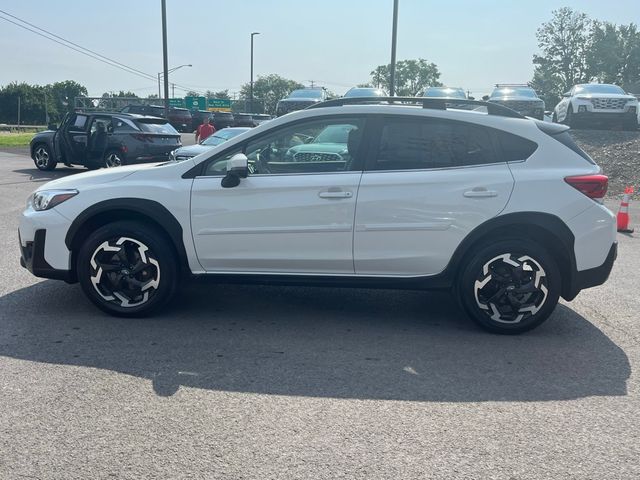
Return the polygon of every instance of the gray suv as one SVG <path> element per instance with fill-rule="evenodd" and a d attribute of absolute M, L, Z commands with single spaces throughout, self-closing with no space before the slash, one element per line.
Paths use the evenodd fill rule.
<path fill-rule="evenodd" d="M 155 162 L 168 160 L 170 152 L 182 145 L 180 135 L 166 119 L 123 113 L 70 113 L 63 120 L 59 128 L 38 133 L 30 141 L 30 153 L 36 167 L 41 170 L 53 170 L 59 162 L 68 166 L 81 165 L 90 169 L 119 166 L 130 163 Z"/>

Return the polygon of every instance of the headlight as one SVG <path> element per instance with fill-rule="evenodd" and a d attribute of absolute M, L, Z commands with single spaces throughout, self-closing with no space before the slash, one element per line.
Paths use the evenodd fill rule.
<path fill-rule="evenodd" d="M 170 161 L 175 161 L 175 154 L 176 150 L 172 150 L 169 154 L 168 158 L 169 158 Z"/>
<path fill-rule="evenodd" d="M 50 209 L 77 195 L 79 191 L 68 189 L 64 190 L 60 189 L 61 190 L 45 190 L 36 192 L 29 198 L 28 205 L 32 206 L 35 211 L 42 211 Z"/>

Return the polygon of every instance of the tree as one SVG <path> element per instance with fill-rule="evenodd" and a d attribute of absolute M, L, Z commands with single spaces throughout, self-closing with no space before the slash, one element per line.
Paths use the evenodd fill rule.
<path fill-rule="evenodd" d="M 73 111 L 75 98 L 88 95 L 87 89 L 82 85 L 72 80 L 67 80 L 62 82 L 57 82 L 49 86 L 47 86 L 50 90 L 56 110 L 59 114 L 61 116 L 64 112 Z"/>
<path fill-rule="evenodd" d="M 416 96 L 422 93 L 427 86 L 443 86 L 439 81 L 440 73 L 436 64 L 431 63 L 424 59 L 418 59 L 416 60 L 403 60 L 396 63 L 395 93 L 399 96 Z M 372 84 L 389 92 L 390 88 L 391 64 L 378 66 L 370 73 L 372 80 Z"/>
<path fill-rule="evenodd" d="M 230 99 L 229 91 L 230 90 L 226 89 L 225 90 L 217 91 L 213 91 L 207 90 L 205 93 L 205 97 L 206 95 L 207 99 L 213 98 L 218 99 Z"/>
<path fill-rule="evenodd" d="M 254 82 L 253 89 L 253 95 L 257 105 L 259 101 L 264 107 L 264 113 L 275 114 L 276 105 L 279 100 L 286 97 L 290 92 L 296 89 L 305 88 L 302 84 L 293 80 L 286 79 L 276 74 L 272 74 L 264 76 L 258 76 L 258 79 Z M 240 92 L 240 98 L 246 100 L 250 99 L 250 83 L 242 85 Z"/>

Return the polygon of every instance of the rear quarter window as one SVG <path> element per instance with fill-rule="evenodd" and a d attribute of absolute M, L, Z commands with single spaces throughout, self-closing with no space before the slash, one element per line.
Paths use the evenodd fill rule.
<path fill-rule="evenodd" d="M 496 134 L 501 148 L 504 161 L 508 162 L 513 161 L 522 161 L 527 159 L 538 149 L 538 144 L 530 140 L 513 134 L 502 131 L 497 131 Z"/>

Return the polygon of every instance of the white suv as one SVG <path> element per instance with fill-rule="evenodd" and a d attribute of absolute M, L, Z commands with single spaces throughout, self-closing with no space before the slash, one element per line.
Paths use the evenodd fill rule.
<path fill-rule="evenodd" d="M 418 289 L 452 289 L 469 316 L 484 328 L 497 333 L 518 333 L 538 326 L 552 313 L 560 296 L 571 301 L 580 290 L 606 281 L 617 253 L 614 215 L 601 204 L 608 183 L 597 165 L 573 143 L 565 126 L 534 121 L 496 104 L 463 100 L 472 107 L 483 106 L 488 113 L 448 109 L 442 99 L 339 98 L 268 122 L 188 161 L 123 167 L 74 175 L 45 184 L 30 197 L 19 228 L 22 264 L 36 276 L 80 282 L 85 294 L 100 308 L 114 315 L 133 316 L 159 310 L 172 297 L 185 275 L 211 275 L 223 280 Z M 346 133 L 329 142 L 313 142 L 329 126 Z"/>
<path fill-rule="evenodd" d="M 597 122 L 604 122 L 621 124 L 625 130 L 636 130 L 638 123 L 638 100 L 635 96 L 628 94 L 619 86 L 607 84 L 580 84 L 573 87 L 570 91 L 565 93 L 562 100 L 555 107 L 552 118 L 553 122 L 561 122 L 571 127 L 575 127 Z"/>

